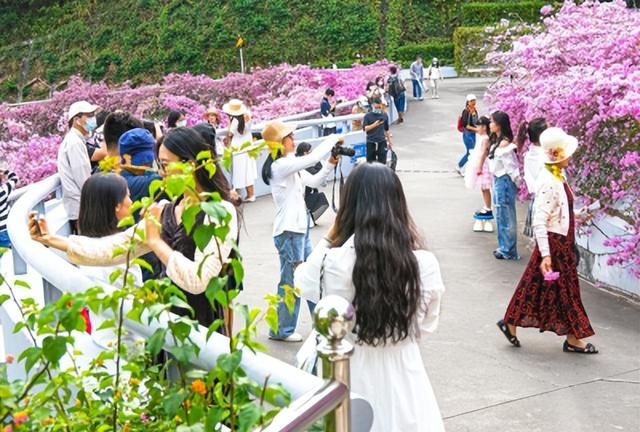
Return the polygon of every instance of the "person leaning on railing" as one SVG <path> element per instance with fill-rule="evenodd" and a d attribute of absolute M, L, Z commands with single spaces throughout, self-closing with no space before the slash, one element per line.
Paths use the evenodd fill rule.
<path fill-rule="evenodd" d="M 437 402 L 423 363 L 418 342 L 423 334 L 435 331 L 439 320 L 441 298 L 444 288 L 437 259 L 431 252 L 426 251 L 409 212 L 400 180 L 392 170 L 381 164 L 360 164 L 350 174 L 341 195 L 341 202 L 334 224 L 306 261 L 296 268 L 294 286 L 301 289 L 302 297 L 315 304 L 323 296 L 338 295 L 352 302 L 356 313 L 355 337 L 356 346 L 351 362 L 351 390 L 367 399 L 374 409 L 374 422 L 372 432 L 406 431 L 417 432 L 442 432 L 444 428 Z"/>
<path fill-rule="evenodd" d="M 234 253 L 232 248 L 238 237 L 238 219 L 235 205 L 229 201 L 229 184 L 219 168 L 212 178 L 205 169 L 198 169 L 194 174 L 197 190 L 202 193 L 217 192 L 222 196 L 222 204 L 231 215 L 230 230 L 225 243 L 219 243 L 214 239 L 201 251 L 197 249 L 193 238 L 187 234 L 181 222 L 182 213 L 187 201 L 183 196 L 174 202 L 164 204 L 160 203 L 152 205 L 148 210 L 155 219 L 161 221 L 161 228 L 148 218 L 142 226 L 145 232 L 144 242 L 137 247 L 131 259 L 153 251 L 163 264 L 163 272 L 162 276 L 166 276 L 185 293 L 189 304 L 194 310 L 196 319 L 202 326 L 209 326 L 215 320 L 222 317 L 222 311 L 213 309 L 204 293 L 210 279 L 220 274 L 223 269 L 223 263 L 228 261 Z M 125 263 L 126 255 L 113 256 L 113 252 L 116 248 L 124 246 L 134 234 L 133 226 L 122 233 L 96 238 L 73 235 L 67 238 L 51 234 L 44 219 L 37 220 L 34 212 L 29 217 L 29 228 L 32 239 L 43 244 L 66 252 L 68 259 L 75 264 L 98 266 L 113 265 Z M 158 159 L 163 175 L 173 174 L 167 171 L 169 164 L 176 162 L 196 162 L 199 152 L 211 150 L 198 133 L 188 128 L 181 127 L 170 131 L 161 142 L 158 153 Z M 195 224 L 207 224 L 214 223 L 201 212 Z M 171 311 L 181 315 L 187 315 L 186 309 L 175 308 Z"/>

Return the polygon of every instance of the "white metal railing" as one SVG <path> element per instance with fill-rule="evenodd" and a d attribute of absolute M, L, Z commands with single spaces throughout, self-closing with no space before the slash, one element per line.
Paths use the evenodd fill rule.
<path fill-rule="evenodd" d="M 325 380 L 302 371 L 290 365 L 263 353 L 255 354 L 248 350 L 243 351 L 242 366 L 249 377 L 257 382 L 263 382 L 268 375 L 270 383 L 279 383 L 291 393 L 293 401 L 292 406 L 281 413 L 276 424 L 283 424 L 280 430 L 293 431 L 302 431 L 314 420 L 319 418 L 344 403 L 345 395 L 350 391 L 341 387 L 332 380 Z M 91 287 L 96 286 L 94 282 L 84 275 L 63 257 L 31 239 L 27 227 L 27 215 L 34 208 L 44 209 L 43 201 L 59 188 L 60 182 L 57 174 L 28 187 L 14 204 L 10 213 L 7 225 L 15 252 L 20 255 L 35 273 L 42 275 L 44 288 L 74 293 L 84 291 Z M 228 338 L 215 332 L 207 341 L 205 328 L 191 333 L 192 341 L 202 348 L 199 356 L 191 362 L 196 366 L 206 370 L 214 367 L 218 356 L 228 352 Z M 352 431 L 368 431 L 372 423 L 373 414 L 369 403 L 358 395 L 350 394 L 351 416 Z M 10 331 L 19 318 L 15 311 L 5 310 L 0 312 L 0 318 L 8 322 L 3 322 L 3 332 L 6 346 L 11 346 L 12 350 L 26 348 L 30 343 L 24 331 L 14 334 Z M 124 324 L 127 329 L 148 339 L 158 328 L 168 328 L 168 318 L 164 316 L 158 321 L 145 325 L 126 319 Z M 169 348 L 173 346 L 173 341 L 168 337 L 165 341 L 165 347 Z M 19 366 L 15 362 L 9 372 L 16 371 Z M 125 304 L 125 310 L 130 310 L 131 304 Z M 45 292 L 44 297 L 46 303 L 48 296 Z M 10 308 L 7 303 L 1 308 Z M 95 345 L 88 350 L 96 349 Z"/>

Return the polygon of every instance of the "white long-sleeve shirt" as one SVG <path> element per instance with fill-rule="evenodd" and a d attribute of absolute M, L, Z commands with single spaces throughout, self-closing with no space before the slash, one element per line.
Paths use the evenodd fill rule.
<path fill-rule="evenodd" d="M 316 188 L 320 186 L 333 169 L 333 165 L 323 162 L 323 168 L 313 176 L 304 169 L 314 165 L 325 156 L 338 141 L 338 135 L 332 135 L 328 137 L 309 154 L 298 158 L 292 153 L 275 161 L 272 165 L 271 179 L 270 183 L 273 198 L 276 208 L 273 231 L 273 237 L 277 236 L 286 231 L 297 233 L 305 233 L 308 228 L 307 208 L 304 199 L 305 186 Z"/>
<path fill-rule="evenodd" d="M 534 194 L 536 193 L 538 186 L 538 181 L 540 174 L 544 168 L 544 152 L 540 146 L 531 145 L 524 157 L 524 179 L 529 193 Z"/>
<path fill-rule="evenodd" d="M 59 148 L 57 159 L 57 166 L 61 181 L 63 196 L 63 205 L 70 220 L 77 220 L 79 215 L 81 189 L 85 182 L 91 175 L 91 165 L 86 146 L 86 139 L 77 129 L 72 128 L 66 135 Z"/>

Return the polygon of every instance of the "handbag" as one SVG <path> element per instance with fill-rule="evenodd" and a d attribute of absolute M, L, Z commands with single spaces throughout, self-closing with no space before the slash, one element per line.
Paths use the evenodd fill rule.
<path fill-rule="evenodd" d="M 329 203 L 326 196 L 323 192 L 314 191 L 305 195 L 305 204 L 311 215 L 314 223 L 316 222 L 329 207 Z"/>
<path fill-rule="evenodd" d="M 393 170 L 394 171 L 396 171 L 397 161 L 398 160 L 397 155 L 392 149 L 388 149 L 387 154 L 387 166 Z"/>
<path fill-rule="evenodd" d="M 300 349 L 296 354 L 296 368 L 300 369 L 311 374 L 315 374 L 318 357 L 317 347 L 320 335 L 314 328 L 305 341 Z M 319 287 L 319 299 L 322 299 L 323 295 L 324 272 L 327 253 L 325 253 L 321 263 Z"/>

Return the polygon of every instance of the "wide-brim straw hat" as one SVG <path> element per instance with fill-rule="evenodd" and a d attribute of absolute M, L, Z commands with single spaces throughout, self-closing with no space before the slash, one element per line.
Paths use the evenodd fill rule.
<path fill-rule="evenodd" d="M 232 99 L 223 105 L 222 110 L 227 114 L 231 116 L 240 116 L 248 113 L 249 112 L 248 108 L 241 100 L 237 99 Z"/>
<path fill-rule="evenodd" d="M 560 128 L 552 127 L 543 131 L 540 136 L 539 141 L 544 153 L 544 162 L 548 164 L 555 164 L 564 161 L 572 156 L 578 148 L 578 141 L 576 137 L 569 135 Z"/>
<path fill-rule="evenodd" d="M 278 120 L 274 120 L 265 124 L 261 134 L 263 139 L 268 142 L 282 142 L 283 138 L 294 132 L 296 129 L 296 125 L 292 123 L 284 123 Z"/>

